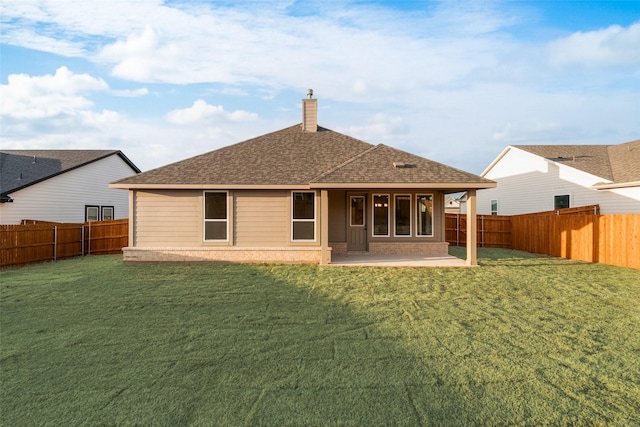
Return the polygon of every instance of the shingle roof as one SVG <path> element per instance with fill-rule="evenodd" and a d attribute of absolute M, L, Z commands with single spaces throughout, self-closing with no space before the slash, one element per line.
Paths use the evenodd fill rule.
<path fill-rule="evenodd" d="M 319 126 L 317 132 L 303 132 L 300 124 L 290 127 L 181 161 L 115 182 L 113 185 L 126 188 L 134 188 L 139 185 L 178 186 L 190 185 L 243 186 L 306 186 L 311 184 L 346 183 L 354 184 L 380 182 L 388 183 L 461 182 L 486 183 L 492 186 L 492 181 L 445 166 L 429 160 L 382 145 L 376 146 Z M 393 161 L 403 161 L 415 164 L 417 168 L 401 170 L 393 168 Z"/>
<path fill-rule="evenodd" d="M 0 150 L 0 193 L 4 198 L 8 194 L 53 177 L 104 158 L 113 155 L 119 155 L 136 173 L 141 171 L 120 151 L 116 150 Z"/>
<path fill-rule="evenodd" d="M 615 145 L 515 145 L 514 147 L 531 153 L 552 161 L 566 165 L 602 178 L 615 183 L 620 183 L 640 181 L 640 139 L 626 143 Z"/>
<path fill-rule="evenodd" d="M 351 159 L 346 163 L 316 178 L 311 182 L 318 183 L 336 183 L 359 184 L 363 183 L 372 184 L 380 183 L 387 184 L 439 184 L 450 183 L 454 184 L 477 183 L 492 183 L 492 181 L 413 154 L 380 144 Z M 404 167 L 397 167 L 393 164 L 404 164 Z"/>

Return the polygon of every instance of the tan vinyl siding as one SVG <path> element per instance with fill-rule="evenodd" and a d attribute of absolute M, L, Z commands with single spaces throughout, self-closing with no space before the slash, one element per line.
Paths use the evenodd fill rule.
<path fill-rule="evenodd" d="M 192 191 L 165 190 L 161 191 L 136 191 L 136 213 L 135 217 L 136 247 L 144 247 L 161 246 L 165 247 L 198 246 L 202 245 L 202 192 L 196 190 Z"/>
<path fill-rule="evenodd" d="M 346 193 L 345 191 L 331 190 L 333 191 L 329 191 L 329 242 L 346 242 L 346 220 L 347 216 Z"/>
<path fill-rule="evenodd" d="M 234 196 L 234 241 L 236 246 L 268 247 L 273 246 L 289 246 L 291 197 L 290 191 L 235 191 Z"/>

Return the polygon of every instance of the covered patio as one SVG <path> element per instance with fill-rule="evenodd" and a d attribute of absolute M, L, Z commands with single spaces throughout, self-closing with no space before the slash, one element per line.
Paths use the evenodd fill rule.
<path fill-rule="evenodd" d="M 428 255 L 412 254 L 381 254 L 359 253 L 349 253 L 332 256 L 332 261 L 327 265 L 339 267 L 344 266 L 383 267 L 471 267 L 476 265 L 470 265 L 463 259 L 447 254 Z"/>

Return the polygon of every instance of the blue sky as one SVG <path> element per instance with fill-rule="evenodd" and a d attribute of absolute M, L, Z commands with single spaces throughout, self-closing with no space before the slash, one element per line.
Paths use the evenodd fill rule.
<path fill-rule="evenodd" d="M 375 144 L 382 143 L 478 174 L 509 144 L 617 144 L 640 138 L 640 1 L 325 1 L 244 1 L 80 0 L 3 0 L 0 4 L 0 146 L 5 149 L 120 149 L 144 171 L 301 122 L 301 100 L 312 87 L 319 104 L 319 125 Z"/>

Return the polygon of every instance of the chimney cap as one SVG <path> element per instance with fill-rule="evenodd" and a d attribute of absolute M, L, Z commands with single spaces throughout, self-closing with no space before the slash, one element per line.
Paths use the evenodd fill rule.
<path fill-rule="evenodd" d="M 307 89 L 307 95 L 310 100 L 313 96 L 313 89 Z"/>

